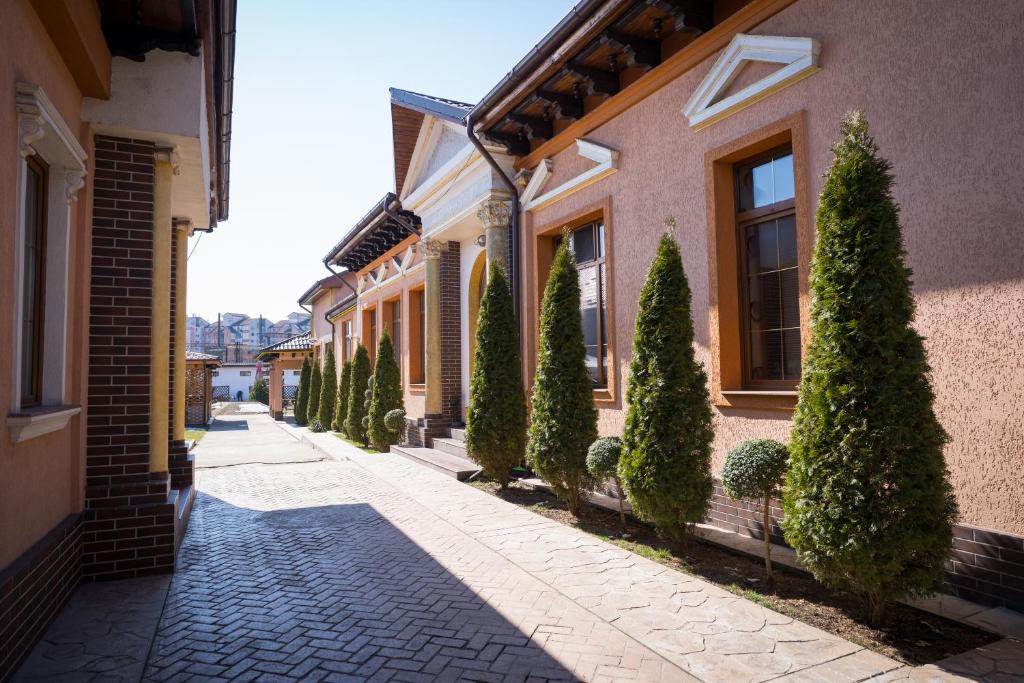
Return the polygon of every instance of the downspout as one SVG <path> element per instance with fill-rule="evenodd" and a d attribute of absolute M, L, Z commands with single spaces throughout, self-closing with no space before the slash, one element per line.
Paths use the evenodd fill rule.
<path fill-rule="evenodd" d="M 327 270 L 349 288 L 358 300 L 358 294 L 354 287 L 343 278 L 340 273 L 337 272 L 332 269 L 327 259 L 322 262 Z M 326 321 L 331 325 L 332 333 L 332 344 L 335 337 L 336 330 L 334 322 L 328 318 L 329 308 L 324 315 Z M 344 344 L 341 349 L 344 353 Z"/>
<path fill-rule="evenodd" d="M 511 233 L 510 237 L 512 245 L 509 272 L 508 274 L 512 291 L 515 314 L 517 321 L 521 321 L 519 275 L 520 247 L 519 227 L 520 223 L 519 196 L 518 189 L 513 181 L 503 170 L 476 135 L 474 130 L 476 109 L 474 108 L 468 115 L 466 120 L 467 134 L 470 141 L 496 173 L 503 183 L 511 192 L 512 211 L 510 229 Z"/>

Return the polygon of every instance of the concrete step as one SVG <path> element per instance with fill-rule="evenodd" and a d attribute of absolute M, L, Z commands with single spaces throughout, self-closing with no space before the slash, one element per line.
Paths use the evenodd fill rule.
<path fill-rule="evenodd" d="M 436 437 L 432 439 L 432 447 L 437 450 L 468 460 L 465 443 L 466 442 L 452 438 L 444 438 Z"/>
<path fill-rule="evenodd" d="M 479 471 L 479 466 L 465 458 L 432 448 L 423 448 L 392 445 L 390 451 L 413 461 L 455 478 L 459 481 L 463 481 L 473 474 Z"/>
<path fill-rule="evenodd" d="M 457 440 L 461 441 L 465 441 L 466 437 L 466 432 L 465 428 L 450 428 L 451 438 Z"/>

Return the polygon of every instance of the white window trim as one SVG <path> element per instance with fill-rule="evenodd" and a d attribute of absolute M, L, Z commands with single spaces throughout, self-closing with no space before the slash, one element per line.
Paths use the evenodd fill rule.
<path fill-rule="evenodd" d="M 18 82 L 16 86 L 16 104 L 18 127 L 17 219 L 15 224 L 14 265 L 15 286 L 13 315 L 11 409 L 8 425 L 13 441 L 22 441 L 63 428 L 80 408 L 66 405 L 68 290 L 69 249 L 71 205 L 85 183 L 87 154 L 57 110 L 40 86 Z M 25 185 L 27 181 L 27 156 L 38 155 L 49 167 L 47 194 L 47 231 L 44 315 L 40 406 L 21 410 L 21 346 L 25 227 Z"/>
<path fill-rule="evenodd" d="M 737 33 L 696 89 L 682 110 L 692 128 L 699 130 L 729 116 L 818 71 L 820 44 L 812 38 L 756 35 Z M 740 73 L 747 62 L 779 63 L 782 67 L 763 78 L 720 100 L 716 101 Z"/>

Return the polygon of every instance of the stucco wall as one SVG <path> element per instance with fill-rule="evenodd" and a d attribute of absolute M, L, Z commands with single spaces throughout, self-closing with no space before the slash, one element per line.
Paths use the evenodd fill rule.
<path fill-rule="evenodd" d="M 700 360 L 709 363 L 707 230 L 704 153 L 802 109 L 806 111 L 811 206 L 814 210 L 842 115 L 853 108 L 865 109 L 882 153 L 892 162 L 918 310 L 916 325 L 926 339 L 940 419 L 952 438 L 946 452 L 964 523 L 1024 534 L 1024 466 L 1024 352 L 1020 351 L 1024 321 L 1024 212 L 1019 194 L 1024 184 L 1024 162 L 1020 153 L 1024 96 L 1020 84 L 1024 5 L 1016 0 L 991 0 L 980 3 L 801 0 L 752 31 L 760 34 L 814 37 L 820 41 L 822 71 L 706 129 L 693 132 L 680 111 L 714 61 L 714 57 L 585 137 L 620 151 L 619 172 L 525 219 L 525 234 L 610 196 L 614 230 L 612 238 L 614 323 L 609 332 L 617 342 L 619 386 L 624 387 L 639 290 L 667 215 L 674 215 L 693 294 L 697 349 Z M 789 414 L 716 408 L 715 470 L 720 469 L 726 451 L 742 439 L 764 436 L 788 440 Z M 554 156 L 555 173 L 548 188 L 588 167 L 572 147 Z M 621 433 L 623 419 L 621 389 L 613 405 L 599 410 L 602 434 Z M 524 239 L 524 258 L 529 264 L 531 243 Z"/>
<path fill-rule="evenodd" d="M 10 0 L 0 4 L 0 132 L 0 189 L 0 268 L 0 349 L 0 419 L 5 419 L 10 410 L 12 319 L 14 288 L 14 239 L 17 208 L 15 190 L 20 159 L 17 148 L 17 121 L 14 100 L 16 81 L 40 84 L 90 157 L 86 184 L 71 211 L 69 281 L 66 394 L 70 403 L 85 407 L 83 359 L 87 356 L 87 309 L 83 300 L 88 290 L 86 253 L 90 235 L 88 213 L 92 192 L 92 140 L 87 126 L 81 123 L 81 93 L 35 13 L 26 0 Z M 84 414 L 75 417 L 65 429 L 14 446 L 5 425 L 0 436 L 0 569 L 4 567 L 68 515 L 81 510 L 84 487 Z"/>

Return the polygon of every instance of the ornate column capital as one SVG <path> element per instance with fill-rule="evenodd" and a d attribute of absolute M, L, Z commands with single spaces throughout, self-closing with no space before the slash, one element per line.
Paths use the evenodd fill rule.
<path fill-rule="evenodd" d="M 498 200 L 490 200 L 485 202 L 478 211 L 477 214 L 485 229 L 496 228 L 504 228 L 509 226 L 511 217 L 511 208 L 507 202 Z"/>
<path fill-rule="evenodd" d="M 446 251 L 448 247 L 447 242 L 427 238 L 420 243 L 423 249 L 424 258 L 429 259 L 439 259 L 442 253 Z"/>

